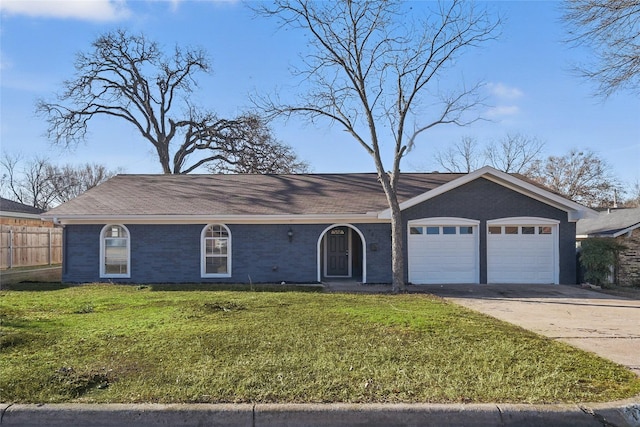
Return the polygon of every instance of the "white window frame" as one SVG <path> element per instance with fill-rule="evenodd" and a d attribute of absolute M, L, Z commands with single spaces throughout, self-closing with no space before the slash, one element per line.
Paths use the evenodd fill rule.
<path fill-rule="evenodd" d="M 130 278 L 131 276 L 131 235 L 127 227 L 122 224 L 107 224 L 102 229 L 100 235 L 100 278 Z M 106 273 L 106 267 L 105 260 L 106 252 L 106 239 L 105 234 L 110 228 L 116 226 L 122 228 L 126 233 L 126 237 L 118 238 L 126 240 L 126 250 L 127 274 L 120 274 Z M 107 239 L 116 239 L 111 237 Z"/>
<path fill-rule="evenodd" d="M 223 224 L 215 223 L 217 224 L 209 224 L 205 226 L 201 232 L 201 278 L 228 278 L 232 276 L 232 235 L 228 227 Z M 214 227 L 219 226 L 225 229 L 227 233 L 227 252 L 226 256 L 227 260 L 227 273 L 206 273 L 206 260 L 207 256 L 206 251 L 206 243 L 207 239 L 206 234 L 210 227 Z"/>

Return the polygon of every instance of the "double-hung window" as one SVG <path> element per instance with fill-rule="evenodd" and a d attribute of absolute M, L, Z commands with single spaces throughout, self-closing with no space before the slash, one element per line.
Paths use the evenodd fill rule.
<path fill-rule="evenodd" d="M 209 225 L 202 231 L 202 242 L 201 251 L 202 255 L 201 264 L 201 277 L 231 277 L 231 234 L 226 226 L 219 224 L 213 225 Z"/>
<path fill-rule="evenodd" d="M 100 277 L 105 278 L 130 278 L 130 234 L 126 227 L 122 225 L 107 225 L 102 230 L 101 235 L 100 258 Z"/>

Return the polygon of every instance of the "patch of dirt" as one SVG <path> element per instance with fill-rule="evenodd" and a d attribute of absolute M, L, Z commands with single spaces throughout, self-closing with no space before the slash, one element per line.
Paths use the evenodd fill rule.
<path fill-rule="evenodd" d="M 82 396 L 92 389 L 107 389 L 111 383 L 117 380 L 112 369 L 105 368 L 98 370 L 94 370 L 85 372 L 77 371 L 72 367 L 62 367 L 56 370 L 51 380 L 59 384 L 61 392 L 75 398 Z"/>
<path fill-rule="evenodd" d="M 237 311 L 247 309 L 243 305 L 233 302 L 207 302 L 203 304 L 205 310 L 215 312 L 221 311 L 224 312 Z"/>

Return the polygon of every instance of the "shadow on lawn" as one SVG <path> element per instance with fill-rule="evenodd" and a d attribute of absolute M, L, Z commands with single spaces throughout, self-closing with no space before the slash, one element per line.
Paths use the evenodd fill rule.
<path fill-rule="evenodd" d="M 139 290 L 160 291 L 228 291 L 251 292 L 324 292 L 324 287 L 320 284 L 213 284 L 202 284 L 195 283 L 191 284 L 117 284 L 118 286 L 122 285 L 134 287 Z M 81 284 L 68 284 L 56 282 L 21 282 L 13 284 L 2 284 L 0 290 L 21 291 L 49 291 L 65 289 L 85 285 Z M 89 286 L 92 284 L 85 284 Z"/>
<path fill-rule="evenodd" d="M 3 284 L 0 286 L 0 290 L 23 291 L 46 291 L 59 290 L 69 288 L 78 285 L 60 283 L 58 282 L 30 282 L 25 282 L 16 283 L 8 284 Z"/>
<path fill-rule="evenodd" d="M 324 288 L 321 284 L 155 284 L 151 285 L 138 285 L 138 289 L 148 289 L 152 291 L 228 291 L 251 292 L 323 292 Z"/>

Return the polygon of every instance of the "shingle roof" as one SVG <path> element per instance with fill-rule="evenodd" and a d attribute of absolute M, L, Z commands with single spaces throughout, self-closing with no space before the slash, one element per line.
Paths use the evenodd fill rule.
<path fill-rule="evenodd" d="M 619 209 L 600 212 L 598 216 L 594 218 L 582 219 L 576 224 L 576 235 L 582 235 L 605 236 L 612 236 L 618 233 L 631 228 L 640 226 L 640 208 L 630 208 L 628 209 Z"/>
<path fill-rule="evenodd" d="M 119 175 L 105 182 L 74 199 L 48 212 L 46 216 L 107 215 L 278 215 L 289 214 L 303 215 L 346 214 L 363 214 L 385 210 L 388 206 L 376 174 L 372 173 L 357 174 L 243 175 Z M 427 174 L 402 174 L 398 190 L 400 202 L 416 196 L 458 178 L 464 174 L 431 173 Z"/>
<path fill-rule="evenodd" d="M 36 215 L 44 212 L 44 210 L 4 198 L 0 198 L 0 211 L 7 212 L 17 213 L 34 214 Z"/>

